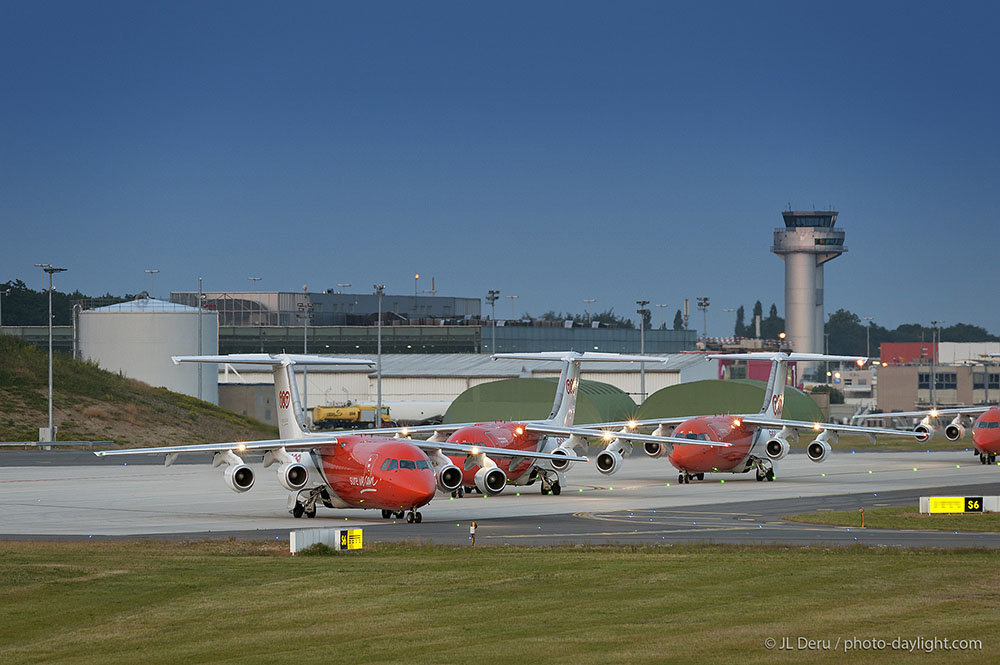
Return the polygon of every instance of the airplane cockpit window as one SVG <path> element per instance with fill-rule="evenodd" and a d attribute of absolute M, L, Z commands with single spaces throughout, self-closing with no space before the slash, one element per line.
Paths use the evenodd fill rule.
<path fill-rule="evenodd" d="M 694 440 L 698 440 L 699 439 L 699 435 L 698 434 L 693 432 L 690 432 L 683 435 L 683 438 Z"/>
<path fill-rule="evenodd" d="M 991 421 L 988 426 L 992 429 L 1000 427 L 1000 421 Z"/>
<path fill-rule="evenodd" d="M 416 470 L 416 462 L 412 460 L 399 460 L 399 468 L 403 469 Z"/>
<path fill-rule="evenodd" d="M 393 470 L 397 469 L 398 465 L 397 460 L 393 459 L 389 459 L 384 463 L 382 468 L 385 470 Z"/>
<path fill-rule="evenodd" d="M 698 435 L 698 440 L 708 441 L 709 439 L 708 435 L 703 433 Z"/>
<path fill-rule="evenodd" d="M 390 459 L 386 459 L 381 466 L 381 470 L 388 470 L 388 467 L 391 461 Z"/>
<path fill-rule="evenodd" d="M 430 469 L 430 466 L 428 462 L 424 460 L 418 460 L 417 459 L 416 464 L 417 469 L 421 469 L 428 470 Z"/>

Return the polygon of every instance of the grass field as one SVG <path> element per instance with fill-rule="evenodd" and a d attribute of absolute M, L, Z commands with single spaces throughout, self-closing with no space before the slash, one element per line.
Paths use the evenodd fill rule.
<path fill-rule="evenodd" d="M 996 662 L 1000 638 L 989 631 L 1000 607 L 1000 579 L 995 552 L 874 549 L 696 546 L 655 547 L 461 548 L 380 545 L 360 553 L 288 557 L 287 543 L 105 541 L 64 543 L 0 542 L 0 663 L 550 663 L 797 662 Z M 982 649 L 931 653 L 891 651 L 845 653 L 835 639 L 940 638 L 982 640 Z M 831 650 L 768 650 L 764 642 L 768 638 L 831 640 Z"/>
<path fill-rule="evenodd" d="M 917 529 L 964 531 L 1000 532 L 1000 513 L 941 514 L 931 515 L 920 515 L 918 506 L 906 506 L 870 509 L 864 512 L 865 526 L 869 528 Z M 807 513 L 784 518 L 793 521 L 817 524 L 856 527 L 860 526 L 860 515 L 858 511 Z"/>

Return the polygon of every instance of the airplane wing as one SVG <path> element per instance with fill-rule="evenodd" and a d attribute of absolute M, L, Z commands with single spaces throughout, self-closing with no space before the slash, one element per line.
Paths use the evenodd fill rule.
<path fill-rule="evenodd" d="M 687 415 L 685 416 L 679 416 L 651 419 L 582 424 L 578 427 L 594 430 L 592 429 L 618 428 L 627 427 L 631 429 L 641 427 L 645 427 L 663 425 L 678 425 L 698 416 L 692 415 Z"/>
<path fill-rule="evenodd" d="M 731 447 L 729 443 L 713 441 L 687 439 L 679 437 L 660 436 L 624 431 L 616 431 L 604 429 L 599 429 L 595 426 L 581 427 L 562 427 L 527 423 L 524 428 L 529 431 L 558 436 L 576 436 L 588 439 L 600 439 L 604 441 L 611 441 L 615 439 L 620 439 L 645 443 L 679 443 L 717 447 Z"/>
<path fill-rule="evenodd" d="M 852 417 L 852 422 L 856 421 L 877 420 L 885 420 L 900 417 L 930 417 L 934 418 L 944 415 L 962 415 L 981 414 L 993 407 L 986 406 L 984 407 L 934 409 L 921 411 L 901 412 L 892 412 L 872 414 L 865 414 Z"/>
<path fill-rule="evenodd" d="M 809 430 L 818 432 L 825 431 L 831 431 L 839 433 L 848 433 L 874 435 L 906 436 L 920 438 L 927 436 L 923 433 L 912 430 L 899 430 L 851 425 L 840 425 L 832 423 L 825 423 L 769 418 L 748 415 L 740 417 L 743 423 L 766 427 L 779 428 L 786 428 L 798 430 Z"/>
<path fill-rule="evenodd" d="M 168 456 L 168 465 L 179 453 L 189 453 L 262 452 L 283 448 L 287 450 L 300 450 L 335 445 L 340 441 L 337 437 L 312 437 L 308 438 L 283 439 L 186 445 L 94 451 L 95 455 L 101 457 L 121 455 L 150 454 L 162 454 Z M 560 455 L 513 449 L 507 449 L 448 442 L 433 442 L 409 439 L 394 439 L 410 443 L 424 450 L 439 450 L 445 453 L 475 455 L 482 453 L 491 457 L 531 458 L 563 461 L 586 462 L 590 460 L 585 457 Z"/>

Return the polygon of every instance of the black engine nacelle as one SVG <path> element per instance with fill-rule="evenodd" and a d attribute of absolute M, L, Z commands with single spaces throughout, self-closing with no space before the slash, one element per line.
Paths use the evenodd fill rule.
<path fill-rule="evenodd" d="M 930 425 L 926 423 L 919 423 L 914 429 L 915 432 L 921 433 L 921 435 L 917 437 L 917 442 L 924 443 L 933 438 L 934 432 L 934 428 Z"/>
<path fill-rule="evenodd" d="M 604 450 L 596 457 L 596 466 L 598 471 L 604 475 L 612 475 L 618 470 L 623 460 L 621 454 L 613 450 Z"/>
<path fill-rule="evenodd" d="M 448 493 L 457 490 L 462 484 L 463 473 L 460 468 L 453 464 L 448 464 L 439 467 L 436 473 L 436 480 L 438 489 L 443 492 Z"/>
<path fill-rule="evenodd" d="M 814 440 L 808 444 L 806 450 L 808 458 L 817 463 L 825 461 L 831 450 L 831 446 L 825 441 Z"/>
<path fill-rule="evenodd" d="M 643 445 L 643 451 L 649 458 L 661 458 L 666 452 L 666 447 L 662 444 L 651 442 L 645 442 Z"/>
<path fill-rule="evenodd" d="M 233 490 L 239 493 L 245 492 L 252 488 L 255 480 L 255 475 L 252 469 L 247 465 L 242 464 L 228 466 L 225 471 L 225 480 L 228 486 Z"/>
<path fill-rule="evenodd" d="M 961 440 L 966 435 L 966 429 L 961 423 L 951 422 L 945 429 L 945 435 L 948 440 L 953 442 Z"/>
<path fill-rule="evenodd" d="M 787 455 L 790 449 L 790 445 L 788 441 L 780 437 L 776 437 L 767 441 L 765 448 L 766 453 L 771 460 L 781 460 Z"/>
<path fill-rule="evenodd" d="M 287 490 L 292 491 L 296 491 L 302 489 L 307 484 L 309 477 L 308 470 L 301 464 L 293 463 L 287 464 L 280 464 L 277 469 L 277 474 L 280 485 Z"/>
<path fill-rule="evenodd" d="M 507 477 L 505 472 L 496 466 L 491 468 L 482 468 L 476 472 L 474 479 L 476 488 L 483 494 L 488 495 L 496 495 L 503 491 L 507 483 Z"/>

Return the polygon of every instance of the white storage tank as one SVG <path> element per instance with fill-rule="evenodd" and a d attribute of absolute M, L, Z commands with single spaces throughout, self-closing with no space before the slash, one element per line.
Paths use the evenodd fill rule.
<path fill-rule="evenodd" d="M 214 366 L 197 363 L 172 364 L 171 355 L 218 354 L 218 318 L 215 312 L 148 298 L 140 298 L 136 300 L 79 312 L 79 357 L 96 361 L 102 369 L 122 374 L 157 387 L 162 387 L 218 404 L 218 374 Z M 199 315 L 201 320 L 201 349 L 198 343 Z M 199 391 L 199 373 L 202 378 Z"/>

